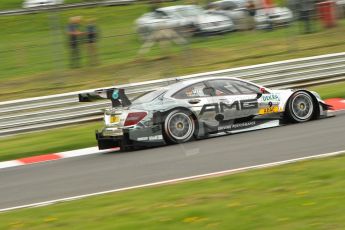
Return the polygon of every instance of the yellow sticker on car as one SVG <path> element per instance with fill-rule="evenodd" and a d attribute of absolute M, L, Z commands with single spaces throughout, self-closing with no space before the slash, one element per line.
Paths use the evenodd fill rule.
<path fill-rule="evenodd" d="M 278 106 L 273 106 L 271 107 L 263 108 L 259 110 L 259 114 L 264 115 L 262 114 L 267 114 L 280 112 L 280 110 Z"/>
<path fill-rule="evenodd" d="M 120 121 L 120 117 L 118 116 L 111 116 L 110 119 L 110 123 L 118 123 Z"/>

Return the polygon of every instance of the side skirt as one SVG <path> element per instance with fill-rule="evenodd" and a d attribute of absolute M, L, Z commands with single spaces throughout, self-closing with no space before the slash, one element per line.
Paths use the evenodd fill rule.
<path fill-rule="evenodd" d="M 222 130 L 221 128 L 218 132 L 219 133 L 211 134 L 210 133 L 209 137 L 222 136 L 222 135 L 233 134 L 257 130 L 270 128 L 277 127 L 284 125 L 279 119 L 275 120 L 258 119 L 254 119 L 254 120 L 246 122 L 233 124 L 226 127 Z"/>

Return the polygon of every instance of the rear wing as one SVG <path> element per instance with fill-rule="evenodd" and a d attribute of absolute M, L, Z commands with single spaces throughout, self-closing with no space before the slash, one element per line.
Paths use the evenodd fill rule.
<path fill-rule="evenodd" d="M 126 107 L 131 105 L 131 101 L 130 101 L 125 93 L 125 89 L 112 88 L 108 88 L 110 89 L 102 89 L 91 92 L 82 93 L 78 94 L 79 102 L 90 102 L 101 99 L 110 99 L 112 103 L 112 107 Z"/>

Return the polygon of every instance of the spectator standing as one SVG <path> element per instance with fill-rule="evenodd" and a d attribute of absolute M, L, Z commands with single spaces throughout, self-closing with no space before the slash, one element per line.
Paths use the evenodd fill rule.
<path fill-rule="evenodd" d="M 69 19 L 69 23 L 67 29 L 67 33 L 69 38 L 70 58 L 70 67 L 72 68 L 76 68 L 80 67 L 80 45 L 82 37 L 84 34 L 80 29 L 81 17 L 79 16 L 74 16 L 76 17 L 72 17 Z"/>
<path fill-rule="evenodd" d="M 256 14 L 256 6 L 254 2 L 254 1 L 251 0 L 247 2 L 246 7 L 247 11 L 249 15 L 249 21 L 248 25 L 249 24 L 248 28 L 253 29 L 255 29 L 255 20 L 254 18 Z"/>
<path fill-rule="evenodd" d="M 89 19 L 87 20 L 86 31 L 86 36 L 87 50 L 88 54 L 89 64 L 93 65 L 97 65 L 99 64 L 98 60 L 97 43 L 99 36 L 99 31 L 95 23 L 95 19 Z"/>
<path fill-rule="evenodd" d="M 292 11 L 294 18 L 294 20 L 299 19 L 297 18 L 298 12 L 298 3 L 297 5 L 298 0 L 286 0 L 286 4 L 288 8 Z"/>
<path fill-rule="evenodd" d="M 299 13 L 300 19 L 304 25 L 304 33 L 311 33 L 312 31 L 311 24 L 312 12 L 314 11 L 315 7 L 315 5 L 314 0 L 299 0 L 298 3 L 297 8 L 299 9 Z"/>

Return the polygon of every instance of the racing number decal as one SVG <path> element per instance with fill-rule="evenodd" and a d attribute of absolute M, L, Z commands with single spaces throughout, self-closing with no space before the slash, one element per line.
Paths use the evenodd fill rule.
<path fill-rule="evenodd" d="M 263 108 L 262 107 L 259 111 L 260 116 L 261 115 L 273 113 L 277 113 L 281 111 L 280 110 L 278 106 L 273 106 L 273 103 L 270 101 L 268 104 L 269 107 Z"/>

